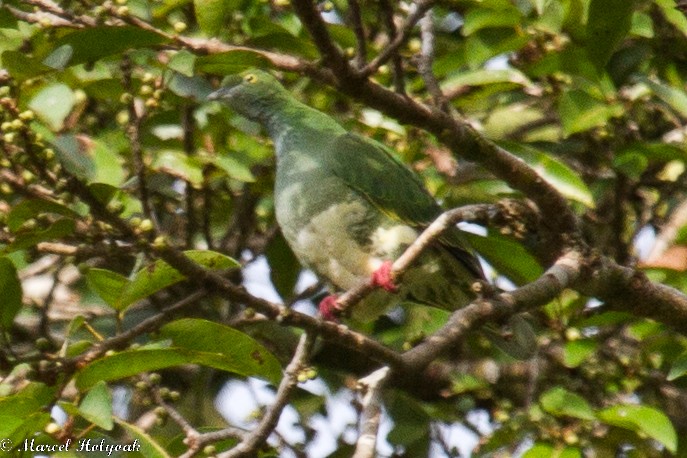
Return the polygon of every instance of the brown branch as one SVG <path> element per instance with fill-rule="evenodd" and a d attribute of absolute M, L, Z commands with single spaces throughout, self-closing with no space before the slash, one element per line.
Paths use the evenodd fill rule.
<path fill-rule="evenodd" d="M 671 214 L 666 225 L 662 228 L 655 241 L 650 253 L 645 262 L 648 264 L 655 263 L 674 242 L 678 234 L 678 232 L 687 222 L 687 200 L 685 200 L 676 207 Z"/>
<path fill-rule="evenodd" d="M 357 389 L 363 393 L 362 408 L 360 433 L 356 445 L 356 449 L 351 458 L 372 458 L 376 456 L 376 445 L 382 411 L 382 400 L 381 396 L 382 390 L 391 372 L 389 367 L 385 366 L 377 370 L 371 374 L 359 380 Z"/>
<path fill-rule="evenodd" d="M 45 11 L 27 12 L 21 10 L 10 5 L 3 5 L 3 7 L 9 11 L 15 18 L 29 23 L 48 24 L 52 27 L 70 27 L 79 28 L 84 27 L 66 19 L 61 17 L 53 13 Z"/>
<path fill-rule="evenodd" d="M 538 279 L 513 291 L 501 293 L 492 298 L 486 299 L 477 299 L 467 306 L 458 310 L 452 314 L 449 320 L 442 328 L 416 347 L 403 354 L 404 369 L 413 372 L 422 370 L 438 357 L 462 339 L 467 332 L 488 321 L 509 316 L 522 311 L 546 304 L 558 296 L 563 290 L 576 284 L 582 273 L 585 259 L 580 252 L 570 251 L 562 256 Z"/>
<path fill-rule="evenodd" d="M 358 0 L 348 0 L 349 8 L 349 15 L 353 26 L 353 30 L 356 37 L 356 53 L 354 61 L 358 70 L 364 66 L 367 60 L 366 36 L 363 24 L 360 6 Z"/>
<path fill-rule="evenodd" d="M 214 290 L 221 291 L 228 299 L 248 306 L 263 314 L 269 319 L 274 320 L 284 325 L 297 327 L 320 336 L 326 339 L 368 355 L 373 360 L 395 367 L 400 363 L 400 355 L 374 340 L 343 325 L 324 321 L 299 312 L 293 311 L 282 305 L 252 296 L 243 288 L 235 285 L 217 272 L 209 270 L 195 263 L 182 253 L 170 247 L 160 247 L 155 250 L 156 254 L 188 278 L 199 284 L 203 284 Z"/>
<path fill-rule="evenodd" d="M 312 0 L 292 0 L 292 5 L 296 13 L 311 36 L 314 43 L 317 47 L 322 58 L 324 65 L 332 70 L 338 78 L 345 79 L 351 75 L 351 69 L 345 57 L 337 45 L 332 39 L 328 31 L 325 23 Z"/>
<path fill-rule="evenodd" d="M 172 405 L 168 404 L 157 387 L 152 387 L 151 390 L 155 403 L 162 407 L 170 418 L 181 428 L 187 438 L 190 437 L 196 437 L 200 434 L 183 415 L 175 408 Z M 150 377 L 145 377 L 146 381 L 150 384 Z"/>
<path fill-rule="evenodd" d="M 394 12 L 392 4 L 387 0 L 379 0 L 379 4 L 384 23 L 389 35 L 390 42 L 393 42 L 399 34 L 394 19 Z M 393 83 L 395 91 L 400 94 L 405 94 L 405 79 L 404 75 L 403 62 L 398 52 L 393 52 L 391 57 L 393 72 Z"/>
<path fill-rule="evenodd" d="M 421 49 L 420 58 L 418 64 L 418 70 L 424 81 L 427 89 L 432 98 L 435 105 L 445 112 L 449 113 L 449 106 L 447 98 L 443 94 L 434 74 L 432 67 L 435 51 L 435 37 L 433 12 L 430 8 L 425 14 L 420 22 L 421 32 Z"/>
<path fill-rule="evenodd" d="M 159 227 L 152 206 L 147 181 L 147 173 L 141 141 L 140 130 L 145 114 L 140 100 L 132 96 L 130 101 L 127 103 L 128 121 L 126 127 L 126 131 L 129 141 L 134 168 L 134 172 L 138 180 L 137 188 L 145 217 L 151 220 L 156 228 Z M 123 86 L 129 94 L 133 93 L 131 60 L 126 55 L 122 61 L 121 65 Z"/>
<path fill-rule="evenodd" d="M 246 435 L 240 443 L 229 451 L 218 455 L 218 458 L 236 458 L 253 456 L 266 440 L 276 427 L 282 412 L 288 403 L 293 392 L 298 383 L 298 375 L 303 370 L 316 339 L 308 333 L 303 333 L 291 361 L 287 367 L 278 389 L 274 400 L 255 429 L 250 434 Z"/>
<path fill-rule="evenodd" d="M 127 345 L 137 336 L 156 330 L 176 312 L 193 304 L 209 294 L 203 290 L 192 293 L 174 304 L 166 308 L 160 313 L 146 319 L 135 326 L 121 333 L 97 343 L 88 351 L 63 362 L 64 366 L 69 367 L 78 367 L 102 356 L 109 350 L 118 349 Z"/>
<path fill-rule="evenodd" d="M 86 15 L 76 15 L 64 9 L 51 0 L 24 0 L 25 4 L 31 5 L 41 10 L 45 13 L 48 13 L 59 17 L 65 21 L 69 21 L 69 27 L 81 27 L 85 26 L 89 27 L 93 27 L 97 25 L 96 19 Z M 53 24 L 53 26 L 58 26 L 61 24 Z"/>
<path fill-rule="evenodd" d="M 682 332 L 687 332 L 687 296 L 674 288 L 665 285 L 652 282 L 642 271 L 618 265 L 610 259 L 603 257 L 598 260 L 599 266 L 597 266 L 590 281 L 580 285 L 579 290 L 584 293 L 601 299 L 614 309 L 629 312 L 637 316 L 642 316 L 656 320 L 677 329 Z"/>

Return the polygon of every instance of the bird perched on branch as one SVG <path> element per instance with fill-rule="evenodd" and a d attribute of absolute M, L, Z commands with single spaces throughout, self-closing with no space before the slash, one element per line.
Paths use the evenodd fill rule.
<path fill-rule="evenodd" d="M 271 75 L 258 69 L 227 77 L 221 88 L 210 95 L 209 99 L 222 101 L 240 114 L 263 125 L 273 141 L 277 156 L 275 191 L 276 217 L 285 238 L 299 260 L 340 290 L 348 290 L 370 280 L 379 286 L 354 307 L 353 317 L 364 320 L 373 319 L 393 304 L 406 300 L 451 310 L 463 306 L 475 296 L 470 286 L 483 276 L 480 266 L 457 228 L 451 228 L 421 254 L 400 279 L 392 278 L 391 264 L 441 212 L 441 208 L 424 187 L 418 176 L 396 159 L 393 152 L 381 143 L 349 132 L 327 115 L 300 102 Z M 331 318 L 337 310 L 336 296 L 328 296 L 319 304 L 323 317 Z"/>

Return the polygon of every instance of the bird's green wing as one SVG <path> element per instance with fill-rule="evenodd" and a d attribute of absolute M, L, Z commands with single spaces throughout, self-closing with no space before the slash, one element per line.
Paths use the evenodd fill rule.
<path fill-rule="evenodd" d="M 376 208 L 398 221 L 421 230 L 426 227 L 442 213 L 441 208 L 427 191 L 418 176 L 397 159 L 385 146 L 373 140 L 351 133 L 347 133 L 339 136 L 333 141 L 326 157 L 332 171 L 354 189 L 366 197 Z M 477 277 L 483 276 L 478 262 L 458 229 L 448 229 L 440 239 L 440 243 L 470 270 Z"/>
<path fill-rule="evenodd" d="M 351 133 L 346 133 L 335 138 L 326 156 L 332 171 L 354 189 L 367 197 L 374 206 L 384 213 L 411 226 L 423 226 L 432 222 L 442 211 L 434 199 L 425 189 L 419 177 L 393 156 L 383 144 Z"/>

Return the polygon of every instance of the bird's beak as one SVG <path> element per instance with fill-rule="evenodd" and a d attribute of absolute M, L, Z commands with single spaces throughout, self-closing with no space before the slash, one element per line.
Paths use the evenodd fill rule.
<path fill-rule="evenodd" d="M 218 100 L 223 98 L 227 96 L 229 91 L 232 88 L 230 88 L 223 87 L 211 93 L 207 96 L 207 100 L 212 101 Z"/>
<path fill-rule="evenodd" d="M 222 87 L 219 89 L 211 93 L 207 96 L 207 100 L 212 101 L 229 98 L 231 97 L 231 90 L 242 82 L 243 78 L 239 75 L 231 75 L 226 77 L 222 83 Z"/>

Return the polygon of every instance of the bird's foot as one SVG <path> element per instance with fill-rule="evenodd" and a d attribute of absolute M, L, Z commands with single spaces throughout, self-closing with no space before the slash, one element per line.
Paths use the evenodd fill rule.
<path fill-rule="evenodd" d="M 372 273 L 372 283 L 375 285 L 380 287 L 389 292 L 396 292 L 398 289 L 397 285 L 394 282 L 392 271 L 392 261 L 384 261 L 380 267 Z"/>
<path fill-rule="evenodd" d="M 329 295 L 320 301 L 318 306 L 320 314 L 323 319 L 327 321 L 336 321 L 339 313 L 340 309 L 338 302 L 337 303 L 338 297 L 335 295 Z"/>

